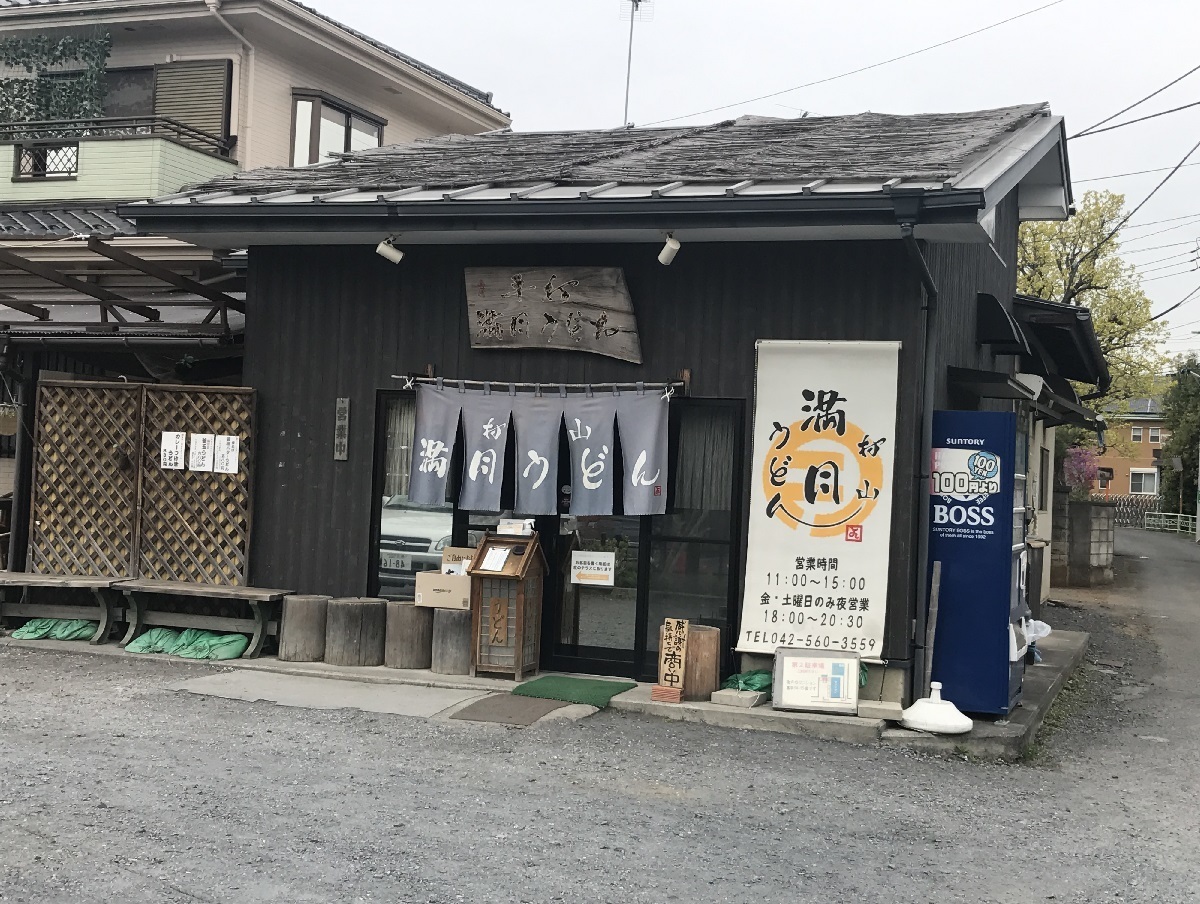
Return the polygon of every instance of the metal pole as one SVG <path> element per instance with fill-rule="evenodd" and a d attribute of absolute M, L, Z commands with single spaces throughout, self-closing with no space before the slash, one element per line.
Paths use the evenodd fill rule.
<path fill-rule="evenodd" d="M 628 114 L 630 94 L 632 55 L 635 16 L 641 0 L 631 0 L 631 8 L 627 63 L 627 75 L 625 91 L 625 99 L 623 121 L 623 125 L 627 127 L 630 123 Z"/>

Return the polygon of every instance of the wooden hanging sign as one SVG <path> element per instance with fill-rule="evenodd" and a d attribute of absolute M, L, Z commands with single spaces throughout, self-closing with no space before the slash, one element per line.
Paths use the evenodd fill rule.
<path fill-rule="evenodd" d="M 640 342 L 632 302 L 622 268 L 588 267 L 483 267 L 464 270 L 472 348 L 540 348 L 584 351 L 642 364 Z"/>

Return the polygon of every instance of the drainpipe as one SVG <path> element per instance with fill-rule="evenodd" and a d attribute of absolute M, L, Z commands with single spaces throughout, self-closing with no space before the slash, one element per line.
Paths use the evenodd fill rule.
<path fill-rule="evenodd" d="M 244 37 L 242 33 L 233 27 L 220 12 L 222 0 L 204 0 L 207 9 L 219 23 L 235 37 L 246 50 L 247 87 L 245 94 L 245 103 L 239 103 L 238 144 L 238 159 L 244 168 L 249 168 L 249 164 L 252 135 L 253 104 L 255 95 L 255 47 Z M 241 85 L 238 89 L 240 94 Z"/>
<path fill-rule="evenodd" d="M 895 211 L 905 249 L 917 272 L 924 290 L 923 321 L 921 431 L 921 445 L 914 496 L 918 514 L 917 603 L 913 634 L 913 667 L 910 681 L 913 700 L 926 695 L 929 689 L 925 687 L 926 657 L 933 653 L 925 649 L 929 600 L 929 489 L 931 477 L 933 416 L 936 398 L 938 347 L 936 324 L 938 289 L 914 232 L 920 215 L 921 199 L 919 194 L 894 197 Z"/>

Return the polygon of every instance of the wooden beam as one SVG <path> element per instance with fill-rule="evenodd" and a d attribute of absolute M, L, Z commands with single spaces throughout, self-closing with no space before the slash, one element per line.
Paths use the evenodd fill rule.
<path fill-rule="evenodd" d="M 204 298 L 219 305 L 226 306 L 241 313 L 245 313 L 245 303 L 225 293 L 184 276 L 162 265 L 142 259 L 125 251 L 109 245 L 94 236 L 88 239 L 88 250 L 140 271 L 159 280 Z"/>
<path fill-rule="evenodd" d="M 50 313 L 48 309 L 37 305 L 20 301 L 5 294 L 0 293 L 0 305 L 7 307 L 32 316 L 41 321 L 45 321 L 50 319 Z"/>
<path fill-rule="evenodd" d="M 28 260 L 6 249 L 0 249 L 0 262 L 101 301 L 103 308 L 121 308 L 144 317 L 152 321 L 161 321 L 161 315 L 157 309 L 136 303 L 125 297 L 99 286 L 75 278 L 62 273 L 48 265 Z M 119 314 L 113 313 L 120 319 Z"/>

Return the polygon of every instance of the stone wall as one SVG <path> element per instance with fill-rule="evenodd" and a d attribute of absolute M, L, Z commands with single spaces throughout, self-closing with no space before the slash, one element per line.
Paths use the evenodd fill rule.
<path fill-rule="evenodd" d="M 1072 586 L 1092 586 L 1112 583 L 1116 517 L 1115 506 L 1105 503 L 1070 501 L 1068 508 L 1068 583 Z"/>
<path fill-rule="evenodd" d="M 1069 566 L 1069 544 L 1068 491 L 1055 489 L 1054 493 L 1051 536 L 1051 555 L 1050 580 L 1051 586 L 1066 586 L 1070 584 Z"/>

